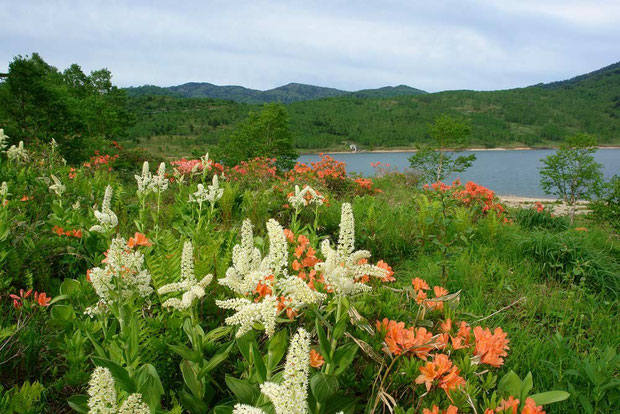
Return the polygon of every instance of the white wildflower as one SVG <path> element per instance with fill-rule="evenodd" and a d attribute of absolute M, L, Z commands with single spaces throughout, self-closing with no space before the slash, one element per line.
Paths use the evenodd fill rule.
<path fill-rule="evenodd" d="M 288 200 L 292 207 L 296 209 L 312 204 L 319 206 L 323 205 L 324 201 L 324 196 L 321 195 L 315 190 L 309 186 L 306 185 L 301 191 L 298 185 L 296 185 L 294 194 L 288 197 Z"/>
<path fill-rule="evenodd" d="M 219 180 L 217 175 L 213 175 L 212 184 L 208 185 L 206 189 L 203 184 L 198 184 L 197 191 L 191 194 L 189 201 L 192 202 L 198 203 L 201 209 L 203 202 L 209 202 L 212 206 L 223 196 L 224 189 L 219 187 Z"/>
<path fill-rule="evenodd" d="M 117 397 L 114 385 L 114 380 L 109 369 L 101 367 L 97 367 L 92 374 L 89 383 L 88 393 L 89 397 L 88 402 L 89 414 L 116 414 L 117 408 Z"/>
<path fill-rule="evenodd" d="M 261 392 L 269 398 L 274 406 L 276 414 L 304 414 L 308 413 L 307 394 L 309 370 L 310 334 L 302 328 L 299 329 L 291 341 L 287 355 L 285 367 L 282 382 L 278 384 L 271 382 L 266 382 L 260 385 Z"/>
<path fill-rule="evenodd" d="M 0 198 L 4 201 L 8 195 L 10 195 L 8 191 L 8 186 L 6 182 L 4 180 L 0 186 Z"/>
<path fill-rule="evenodd" d="M 72 209 L 74 210 L 78 210 L 82 207 L 81 206 L 80 200 L 76 200 L 76 202 L 72 205 Z"/>
<path fill-rule="evenodd" d="M 161 162 L 159 166 L 157 175 L 152 176 L 149 186 L 151 190 L 157 193 L 161 193 L 167 189 L 169 184 L 169 180 L 165 176 L 165 162 Z"/>
<path fill-rule="evenodd" d="M 371 276 L 381 278 L 387 277 L 388 271 L 382 268 L 367 263 L 371 255 L 367 250 L 354 251 L 355 236 L 354 231 L 354 219 L 350 203 L 344 203 L 342 207 L 339 240 L 335 251 L 331 246 L 328 240 L 324 240 L 321 245 L 321 251 L 325 258 L 324 262 L 316 263 L 315 270 L 324 274 L 326 284 L 332 288 L 336 294 L 350 295 L 361 292 L 370 290 L 370 287 L 359 281 L 365 276 Z"/>
<path fill-rule="evenodd" d="M 196 299 L 202 298 L 205 294 L 205 288 L 211 281 L 213 276 L 210 274 L 206 275 L 202 280 L 197 281 L 194 273 L 193 252 L 192 242 L 188 241 L 184 244 L 182 255 L 181 266 L 181 281 L 164 285 L 158 289 L 159 295 L 174 292 L 183 292 L 182 299 L 172 298 L 165 301 L 161 306 L 170 307 L 179 310 L 183 310 L 189 308 Z"/>
<path fill-rule="evenodd" d="M 216 305 L 221 308 L 226 309 L 232 309 L 236 311 L 234 315 L 226 318 L 225 323 L 229 325 L 240 325 L 236 335 L 239 338 L 252 329 L 254 323 L 258 322 L 262 324 L 265 329 L 267 336 L 271 337 L 275 331 L 276 321 L 278 311 L 277 308 L 277 301 L 274 296 L 268 295 L 260 302 L 256 303 L 244 298 L 237 298 L 225 300 L 217 300 Z"/>
<path fill-rule="evenodd" d="M 96 218 L 99 224 L 91 227 L 89 231 L 104 233 L 118 225 L 118 219 L 115 213 L 110 209 L 113 192 L 112 188 L 109 184 L 106 188 L 102 205 L 101 210 L 94 212 Z"/>
<path fill-rule="evenodd" d="M 11 161 L 23 162 L 27 162 L 30 158 L 30 156 L 27 150 L 25 150 L 23 141 L 20 141 L 18 146 L 13 145 L 6 151 L 8 159 Z"/>
<path fill-rule="evenodd" d="M 56 176 L 52 174 L 51 178 L 54 184 L 50 185 L 49 190 L 55 192 L 57 196 L 61 197 L 64 192 L 66 191 L 66 187 Z"/>
<path fill-rule="evenodd" d="M 277 282 L 277 288 L 279 293 L 289 299 L 288 306 L 297 310 L 309 304 L 317 304 L 327 297 L 326 295 L 315 290 L 309 287 L 304 280 L 296 276 L 290 276 L 283 279 L 279 279 Z"/>
<path fill-rule="evenodd" d="M 107 253 L 105 268 L 97 267 L 90 270 L 90 279 L 93 287 L 104 304 L 116 298 L 125 299 L 135 293 L 142 297 L 146 297 L 152 293 L 152 288 L 150 287 L 151 277 L 150 273 L 145 269 L 143 269 L 144 261 L 144 256 L 138 251 L 134 251 L 127 248 L 126 242 L 122 237 L 118 237 L 112 240 L 110 247 Z"/>
<path fill-rule="evenodd" d="M 288 244 L 282 227 L 275 219 L 270 219 L 266 224 L 269 241 L 269 251 L 267 256 L 263 260 L 261 264 L 261 269 L 277 276 L 279 275 L 286 274 L 286 270 L 288 263 Z"/>
<path fill-rule="evenodd" d="M 52 149 L 53 150 L 54 150 L 59 147 L 58 143 L 56 142 L 54 138 L 52 138 L 50 144 L 50 145 Z"/>
<path fill-rule="evenodd" d="M 148 161 L 144 161 L 142 169 L 142 175 L 134 175 L 138 186 L 138 192 L 143 194 L 149 190 L 151 186 L 152 179 L 152 175 L 149 170 L 149 165 Z"/>
<path fill-rule="evenodd" d="M 264 414 L 266 413 L 262 410 L 248 405 L 242 404 L 236 404 L 233 410 L 233 414 Z"/>
<path fill-rule="evenodd" d="M 262 258 L 258 248 L 254 247 L 254 241 L 251 221 L 247 219 L 242 223 L 241 234 L 241 243 L 233 247 L 232 260 L 232 266 L 227 269 L 226 277 L 218 280 L 221 285 L 226 286 L 237 293 L 243 295 L 250 294 L 255 288 L 257 283 L 269 275 L 260 272 L 260 267 Z M 256 276 L 250 277 L 251 273 Z"/>
<path fill-rule="evenodd" d="M 118 414 L 150 414 L 151 411 L 148 405 L 142 401 L 142 394 L 134 393 L 129 396 L 122 404 L 119 409 Z"/>
<path fill-rule="evenodd" d="M 1 129 L 0 127 L 0 151 L 4 150 L 6 148 L 8 144 L 7 144 L 9 137 L 4 133 L 4 129 Z"/>

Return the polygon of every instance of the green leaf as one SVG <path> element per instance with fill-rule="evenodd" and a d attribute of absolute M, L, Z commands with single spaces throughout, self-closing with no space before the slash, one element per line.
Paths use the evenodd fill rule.
<path fill-rule="evenodd" d="M 286 352 L 288 343 L 287 338 L 288 337 L 286 329 L 282 329 L 275 334 L 269 341 L 268 345 L 267 368 L 270 372 L 274 370 L 282 359 Z"/>
<path fill-rule="evenodd" d="M 75 317 L 75 313 L 73 307 L 70 305 L 56 305 L 51 308 L 50 314 L 52 319 L 59 322 L 65 322 L 72 321 Z"/>
<path fill-rule="evenodd" d="M 555 391 L 551 391 L 540 393 L 535 394 L 530 396 L 536 403 L 538 405 L 544 405 L 553 403 L 563 401 L 569 398 L 570 394 L 569 392 L 556 390 Z"/>
<path fill-rule="evenodd" d="M 266 381 L 267 377 L 267 371 L 262 355 L 259 350 L 256 341 L 252 342 L 250 349 L 252 361 L 258 375 L 261 383 Z"/>
<path fill-rule="evenodd" d="M 71 408 L 79 413 L 83 413 L 85 414 L 89 412 L 88 401 L 89 397 L 86 395 L 74 395 L 68 398 L 68 403 Z"/>
<path fill-rule="evenodd" d="M 326 373 L 319 372 L 312 376 L 310 380 L 310 387 L 312 391 L 312 394 L 317 401 L 323 403 L 337 392 L 339 387 L 339 382 L 337 377 L 332 375 L 324 374 Z"/>
<path fill-rule="evenodd" d="M 224 348 L 219 350 L 207 363 L 200 371 L 197 378 L 201 379 L 213 370 L 220 364 L 226 360 L 233 346 L 232 342 Z"/>
<path fill-rule="evenodd" d="M 238 338 L 236 338 L 236 343 L 238 348 L 245 359 L 249 362 L 250 360 L 250 345 L 255 339 L 253 331 L 250 331 Z"/>
<path fill-rule="evenodd" d="M 321 353 L 325 359 L 326 363 L 331 363 L 330 357 L 331 353 L 331 346 L 328 340 L 325 332 L 322 327 L 318 318 L 315 320 L 316 326 L 317 334 L 319 338 L 319 342 Z"/>
<path fill-rule="evenodd" d="M 334 373 L 336 375 L 338 375 L 345 371 L 350 365 L 354 359 L 356 355 L 359 348 L 356 343 L 349 343 L 342 346 L 337 349 L 334 355 L 334 364 L 338 367 Z"/>
<path fill-rule="evenodd" d="M 63 295 L 71 295 L 75 293 L 79 292 L 81 287 L 80 282 L 74 279 L 66 278 L 62 283 L 60 287 L 60 293 Z"/>
<path fill-rule="evenodd" d="M 138 393 L 142 395 L 145 402 L 152 408 L 159 408 L 161 401 L 161 397 L 164 393 L 164 389 L 156 369 L 152 364 L 144 364 L 137 370 L 135 375 L 137 382 Z"/>
<path fill-rule="evenodd" d="M 179 396 L 184 408 L 188 410 L 192 414 L 203 414 L 207 412 L 208 408 L 207 404 L 200 399 L 188 393 L 184 390 L 180 390 Z"/>
<path fill-rule="evenodd" d="M 180 364 L 181 371 L 185 384 L 194 396 L 201 400 L 204 395 L 204 387 L 202 382 L 198 380 L 198 375 L 196 370 L 192 366 L 191 361 L 183 360 Z"/>
<path fill-rule="evenodd" d="M 512 396 L 516 396 L 520 395 L 521 387 L 521 381 L 517 374 L 513 371 L 511 371 L 501 378 L 498 384 L 498 391 L 505 397 Z"/>
<path fill-rule="evenodd" d="M 199 363 L 201 359 L 200 355 L 195 351 L 182 344 L 178 344 L 174 345 L 172 344 L 168 344 L 169 348 L 173 350 L 176 353 L 180 355 L 183 359 L 188 360 L 195 363 Z"/>
<path fill-rule="evenodd" d="M 230 390 L 234 393 L 240 403 L 252 405 L 256 399 L 260 396 L 260 391 L 257 385 L 251 384 L 246 380 L 237 379 L 229 375 L 225 375 L 225 381 Z"/>
<path fill-rule="evenodd" d="M 531 372 L 529 372 L 523 380 L 521 384 L 519 397 L 521 401 L 525 401 L 527 397 L 533 386 L 533 381 Z"/>
<path fill-rule="evenodd" d="M 329 399 L 325 405 L 326 409 L 325 414 L 335 414 L 340 412 L 344 412 L 346 414 L 353 414 L 356 412 L 355 408 L 357 401 L 355 397 L 337 394 L 333 396 Z"/>

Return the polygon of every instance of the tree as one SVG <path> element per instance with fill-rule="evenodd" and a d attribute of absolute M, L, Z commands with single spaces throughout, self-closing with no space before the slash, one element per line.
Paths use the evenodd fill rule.
<path fill-rule="evenodd" d="M 548 156 L 543 160 L 543 166 L 540 170 L 541 180 L 541 186 L 546 194 L 552 194 L 563 200 L 569 207 L 571 224 L 574 220 L 575 206 L 579 199 L 589 199 L 599 191 L 603 177 L 601 170 L 602 165 L 596 162 L 593 155 L 596 151 L 596 140 L 593 136 L 586 134 L 577 134 L 567 139 L 555 153 Z"/>
<path fill-rule="evenodd" d="M 113 86 L 111 82 L 111 73 L 106 69 L 94 71 L 89 75 L 84 74 L 79 65 L 73 64 L 62 73 L 45 62 L 38 54 L 34 53 L 31 57 L 16 56 L 9 65 L 8 77 L 0 84 L 0 118 L 9 135 L 16 141 L 22 140 L 26 142 L 37 139 L 46 142 L 54 139 L 59 143 L 61 153 L 70 162 L 79 161 L 90 153 L 91 147 L 99 138 L 114 139 L 124 137 L 133 120 L 127 108 L 127 97 L 125 91 Z"/>
<path fill-rule="evenodd" d="M 464 122 L 445 115 L 436 118 L 433 123 L 428 126 L 429 134 L 431 138 L 431 143 L 424 146 L 419 146 L 415 154 L 409 158 L 411 168 L 418 171 L 422 174 L 422 181 L 426 182 L 431 181 L 443 181 L 446 177 L 455 172 L 460 172 L 464 171 L 472 165 L 476 158 L 475 153 L 468 156 L 463 156 L 453 157 L 445 151 L 452 151 L 456 152 L 466 147 L 467 143 L 467 139 L 470 133 L 470 128 L 468 124 Z"/>
<path fill-rule="evenodd" d="M 287 109 L 282 103 L 271 103 L 265 105 L 260 112 L 251 111 L 247 119 L 241 123 L 231 135 L 228 140 L 221 145 L 221 157 L 226 164 L 233 165 L 257 157 L 272 157 L 277 159 L 276 164 L 279 168 L 290 169 L 294 165 L 298 155 L 293 146 L 293 141 Z"/>

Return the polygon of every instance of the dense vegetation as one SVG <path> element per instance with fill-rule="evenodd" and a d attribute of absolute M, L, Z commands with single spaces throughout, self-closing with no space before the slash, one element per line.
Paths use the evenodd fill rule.
<path fill-rule="evenodd" d="M 372 180 L 347 176 L 344 165 L 328 157 L 311 166 L 299 165 L 287 172 L 276 169 L 275 160 L 260 158 L 228 168 L 208 159 L 178 160 L 152 171 L 147 164 L 129 164 L 127 151 L 117 144 L 101 149 L 92 161 L 75 168 L 62 163 L 54 144 L 30 144 L 0 156 L 0 412 L 182 413 L 245 413 L 439 413 L 610 413 L 620 402 L 617 347 L 620 277 L 620 244 L 605 215 L 580 216 L 574 225 L 545 206 L 506 211 L 490 190 L 472 183 L 435 184 L 420 189 L 416 175 L 389 172 Z"/>
<path fill-rule="evenodd" d="M 410 148 L 430 141 L 428 124 L 440 115 L 445 114 L 465 120 L 471 125 L 471 145 L 488 147 L 503 146 L 553 146 L 574 133 L 585 132 L 595 135 L 601 144 L 618 144 L 620 140 L 620 64 L 616 63 L 600 70 L 568 81 L 509 90 L 488 92 L 454 91 L 403 96 L 373 97 L 366 95 L 349 95 L 287 104 L 296 148 L 304 150 L 349 149 L 347 144 L 354 143 L 364 149 L 389 148 Z M 247 116 L 248 106 L 233 102 L 167 97 L 141 97 L 131 99 L 131 107 L 137 119 L 136 125 L 130 130 L 130 137 L 142 145 L 158 151 L 185 155 L 198 147 L 202 151 L 205 145 L 211 145 L 228 136 L 238 122 Z"/>

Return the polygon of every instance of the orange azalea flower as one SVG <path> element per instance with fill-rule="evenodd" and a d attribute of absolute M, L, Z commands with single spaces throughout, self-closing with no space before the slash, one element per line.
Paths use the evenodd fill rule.
<path fill-rule="evenodd" d="M 325 362 L 323 356 L 318 352 L 313 349 L 310 352 L 310 365 L 315 368 L 320 368 Z"/>
<path fill-rule="evenodd" d="M 296 315 L 297 315 L 297 311 L 292 308 L 288 306 L 287 302 L 291 302 L 291 299 L 283 296 L 279 297 L 277 309 L 279 313 L 281 311 L 285 309 L 286 309 L 286 313 L 288 318 L 292 320 L 293 320 Z"/>
<path fill-rule="evenodd" d="M 495 411 L 498 413 L 502 412 L 505 414 L 517 414 L 517 411 L 519 404 L 520 401 L 512 396 L 510 396 L 508 400 L 502 399 L 499 404 Z"/>
<path fill-rule="evenodd" d="M 528 397 L 525 402 L 525 405 L 521 413 L 522 414 L 545 414 L 545 412 L 542 408 L 542 406 L 537 406 L 535 401 L 531 398 Z"/>
<path fill-rule="evenodd" d="M 446 411 L 445 410 L 445 414 L 457 414 L 458 412 L 458 408 L 456 406 L 450 405 Z"/>
<path fill-rule="evenodd" d="M 426 281 L 425 281 L 422 279 L 417 277 L 413 279 L 412 280 L 412 284 L 414 288 L 416 291 L 423 290 L 429 290 L 430 288 Z"/>
<path fill-rule="evenodd" d="M 454 366 L 447 375 L 444 376 L 440 381 L 439 385 L 449 396 L 449 392 L 466 384 L 466 382 L 463 378 L 459 376 L 459 371 L 458 367 Z"/>
<path fill-rule="evenodd" d="M 294 255 L 298 258 L 301 258 L 305 249 L 306 245 L 302 244 L 299 244 L 295 249 Z"/>
<path fill-rule="evenodd" d="M 426 360 L 430 351 L 437 346 L 432 340 L 433 334 L 424 328 L 418 328 L 417 330 L 412 327 L 406 329 L 404 323 L 390 320 L 386 318 L 381 322 L 377 321 L 376 325 L 378 330 L 386 333 L 384 341 L 391 353 L 396 355 L 410 351 L 420 358 Z"/>
<path fill-rule="evenodd" d="M 447 318 L 445 321 L 440 324 L 441 331 L 445 333 L 449 333 L 451 331 L 452 327 L 452 322 L 450 318 Z"/>
<path fill-rule="evenodd" d="M 273 281 L 274 277 L 274 275 L 269 275 L 271 276 L 266 277 L 264 281 L 258 283 L 254 291 L 254 293 L 258 294 L 260 296 L 254 300 L 257 302 L 261 299 L 267 296 L 272 294 L 272 290 L 271 286 L 267 283 L 263 283 L 266 281 Z"/>
<path fill-rule="evenodd" d="M 49 302 L 51 301 L 51 297 L 48 297 L 44 292 L 39 294 L 38 292 L 35 292 L 34 297 L 35 300 L 40 306 L 45 307 L 49 306 Z"/>
<path fill-rule="evenodd" d="M 33 200 L 33 198 L 31 195 L 30 197 L 25 195 L 19 200 L 22 202 L 24 202 L 28 201 Z"/>
<path fill-rule="evenodd" d="M 59 236 L 65 235 L 64 234 L 64 229 L 56 225 L 51 230 Z"/>
<path fill-rule="evenodd" d="M 292 266 L 293 270 L 298 271 L 302 268 L 302 266 L 300 262 L 296 259 L 292 262 Z"/>
<path fill-rule="evenodd" d="M 387 271 L 387 273 L 386 277 L 382 279 L 385 282 L 392 282 L 397 280 L 393 277 L 394 273 L 391 267 L 387 263 L 382 260 L 381 260 L 377 263 L 377 267 L 379 267 Z"/>
<path fill-rule="evenodd" d="M 576 227 L 575 230 L 578 231 L 582 231 L 587 232 L 588 230 L 587 228 L 583 227 Z"/>
<path fill-rule="evenodd" d="M 427 293 L 421 290 L 418 290 L 417 293 L 416 299 L 416 303 L 420 305 L 423 304 L 427 297 Z"/>
<path fill-rule="evenodd" d="M 283 231 L 289 243 L 294 243 L 294 233 L 289 229 L 284 229 L 284 231 Z"/>
<path fill-rule="evenodd" d="M 86 278 L 87 282 L 91 282 L 90 273 L 91 273 L 91 269 L 88 269 L 86 273 Z"/>
<path fill-rule="evenodd" d="M 452 363 L 447 355 L 443 354 L 437 354 L 432 362 L 429 362 L 419 368 L 421 374 L 415 380 L 415 384 L 425 384 L 427 391 L 431 389 L 436 380 L 440 388 L 444 389 L 447 394 L 452 390 L 466 384 L 465 380 L 458 375 L 459 371 L 458 367 L 452 365 Z"/>
<path fill-rule="evenodd" d="M 443 310 L 444 306 L 444 305 L 443 301 L 426 301 L 426 306 L 432 309 L 439 310 Z M 444 288 L 439 286 L 434 286 L 433 289 L 436 298 L 439 298 L 447 295 L 448 291 Z"/>
<path fill-rule="evenodd" d="M 137 232 L 134 235 L 134 237 L 130 237 L 128 241 L 127 240 L 127 245 L 129 248 L 133 248 L 136 246 L 151 246 L 152 244 L 144 234 Z"/>
<path fill-rule="evenodd" d="M 433 405 L 432 410 L 427 409 L 423 409 L 423 414 L 441 414 L 440 411 L 439 407 L 435 405 Z"/>
<path fill-rule="evenodd" d="M 496 367 L 500 367 L 503 363 L 503 357 L 507 356 L 508 343 L 507 334 L 499 327 L 495 329 L 493 335 L 488 328 L 484 329 L 479 326 L 474 328 L 474 334 L 476 342 L 474 354 L 480 358 L 480 362 L 486 364 Z"/>
<path fill-rule="evenodd" d="M 80 230 L 72 230 L 72 235 L 77 238 L 81 238 L 82 236 L 82 231 Z"/>

